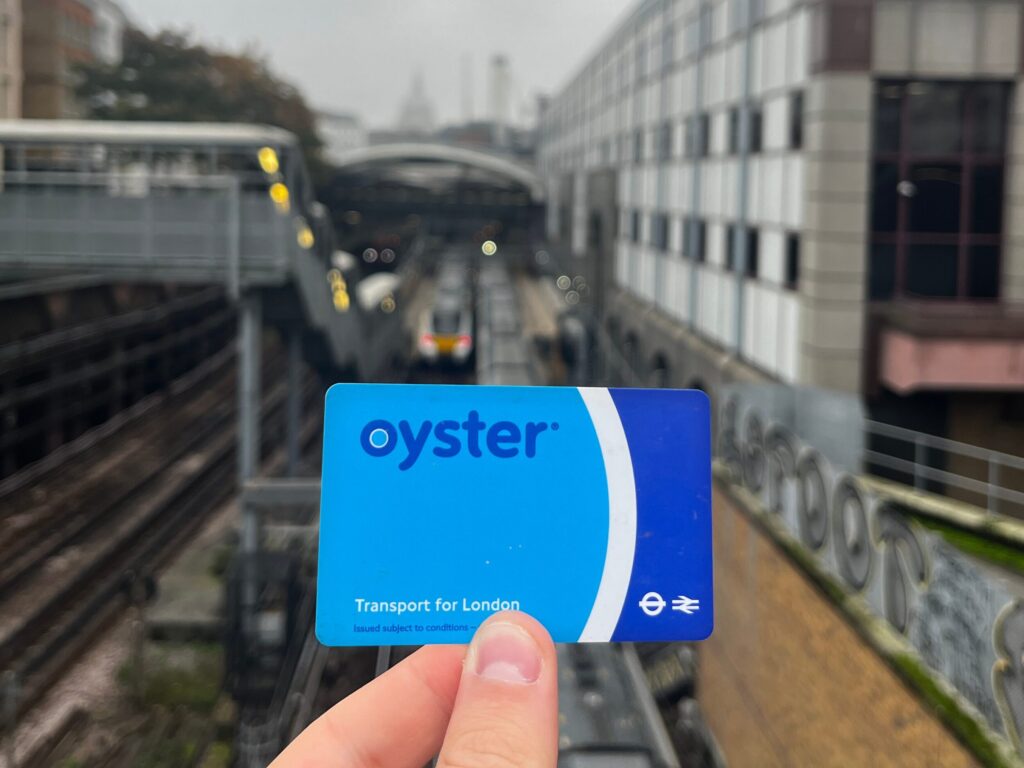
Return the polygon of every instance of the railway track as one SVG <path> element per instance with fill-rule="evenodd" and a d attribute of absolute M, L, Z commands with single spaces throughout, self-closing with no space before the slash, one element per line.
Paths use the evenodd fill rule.
<path fill-rule="evenodd" d="M 14 475 L 52 453 L 81 442 L 79 438 L 118 418 L 127 403 L 131 409 L 149 394 L 166 388 L 177 378 L 229 343 L 235 310 L 225 304 L 222 289 L 214 287 L 192 292 L 149 306 L 59 329 L 47 331 L 30 338 L 0 343 L 0 413 L 8 427 L 0 433 L 0 475 Z"/>
<path fill-rule="evenodd" d="M 87 498 L 81 500 L 67 525 L 57 525 L 60 510 L 40 514 L 46 520 L 26 528 L 28 546 L 17 546 L 22 536 L 7 536 L 0 543 L 0 668 L 13 672 L 18 685 L 18 713 L 26 712 L 130 600 L 131 584 L 126 581 L 126 574 L 150 575 L 197 530 L 210 511 L 227 500 L 235 491 L 235 436 L 233 378 L 228 372 L 183 408 L 149 426 L 150 430 L 167 430 L 170 437 L 154 446 L 137 445 L 112 463 L 102 459 L 100 475 L 113 473 L 119 480 L 112 485 L 93 472 Z M 284 386 L 271 387 L 263 401 L 264 447 L 280 444 L 283 430 Z M 73 485 L 57 492 L 57 502 L 75 497 Z M 275 368 L 271 357 L 267 367 L 271 373 Z"/>
<path fill-rule="evenodd" d="M 141 503 L 146 492 L 162 473 L 190 454 L 229 423 L 234 413 L 232 372 L 221 367 L 219 374 L 206 389 L 175 404 L 166 404 L 160 413 L 128 433 L 112 451 L 90 461 L 88 454 L 35 488 L 0 499 L 4 511 L 0 515 L 0 605 L 40 563 L 75 545 L 91 529 Z"/>

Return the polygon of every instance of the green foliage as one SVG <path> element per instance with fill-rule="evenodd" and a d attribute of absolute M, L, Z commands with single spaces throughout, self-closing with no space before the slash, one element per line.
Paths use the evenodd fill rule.
<path fill-rule="evenodd" d="M 178 768 L 194 764 L 198 747 L 194 741 L 171 739 L 148 745 L 141 752 L 135 759 L 135 765 L 139 768 Z"/>
<path fill-rule="evenodd" d="M 939 718 L 978 759 L 983 765 L 997 767 L 1009 766 L 998 748 L 983 730 L 976 719 L 965 712 L 958 702 L 939 687 L 932 673 L 926 669 L 918 659 L 908 654 L 895 654 L 888 659 L 898 673 L 914 687 L 926 702 L 930 704 Z"/>
<path fill-rule="evenodd" d="M 232 748 L 230 744 L 222 741 L 219 741 L 212 744 L 208 750 L 201 763 L 199 768 L 228 768 L 231 764 L 232 752 Z"/>
<path fill-rule="evenodd" d="M 232 54 L 214 51 L 190 40 L 188 36 L 170 31 L 163 31 L 152 37 L 137 28 L 125 33 L 123 62 L 116 66 L 94 63 L 80 66 L 77 94 L 93 119 L 110 120 L 261 123 L 278 126 L 292 132 L 299 138 L 311 167 L 318 165 L 321 143 L 316 131 L 315 118 L 298 89 L 273 75 L 265 61 L 248 54 Z"/>
<path fill-rule="evenodd" d="M 212 712 L 221 692 L 223 677 L 223 660 L 221 647 L 210 644 L 155 644 L 148 649 L 145 657 L 142 690 L 143 703 L 147 709 L 179 710 L 188 711 L 207 716 Z M 118 680 L 127 691 L 135 687 L 135 668 L 132 661 L 128 661 L 117 671 Z"/>
<path fill-rule="evenodd" d="M 1019 574 L 1024 574 L 1024 551 L 1008 544 L 975 532 L 922 515 L 914 515 L 915 519 L 925 527 L 938 533 L 949 543 L 966 554 L 1013 571 Z"/>

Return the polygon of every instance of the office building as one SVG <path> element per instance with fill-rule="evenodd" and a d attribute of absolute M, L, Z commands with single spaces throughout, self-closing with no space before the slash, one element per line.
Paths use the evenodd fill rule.
<path fill-rule="evenodd" d="M 546 229 L 606 285 L 597 306 L 601 321 L 640 375 L 651 384 L 714 386 L 729 380 L 765 380 L 858 393 L 875 417 L 971 442 L 1018 450 L 1024 433 L 1024 161 L 1024 106 L 1016 95 L 1021 76 L 1022 6 L 1014 0 L 862 0 L 645 0 L 611 33 L 543 113 L 537 158 L 550 190 Z"/>

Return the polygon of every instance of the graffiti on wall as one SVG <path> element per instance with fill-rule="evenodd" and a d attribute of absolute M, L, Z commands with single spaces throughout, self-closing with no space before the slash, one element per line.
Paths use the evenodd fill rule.
<path fill-rule="evenodd" d="M 834 424 L 816 436 L 829 447 L 830 456 L 810 441 L 798 415 L 805 401 L 812 412 L 814 393 L 737 384 L 723 389 L 718 427 L 718 456 L 732 467 L 744 485 L 824 567 L 857 594 L 919 653 L 924 662 L 962 695 L 994 729 L 1004 734 L 1023 755 L 1020 735 L 1024 732 L 1024 607 L 994 570 L 984 568 L 904 513 L 899 507 L 871 492 L 859 479 L 860 465 L 848 447 L 861 445 L 863 430 L 856 409 L 848 410 L 841 430 Z"/>

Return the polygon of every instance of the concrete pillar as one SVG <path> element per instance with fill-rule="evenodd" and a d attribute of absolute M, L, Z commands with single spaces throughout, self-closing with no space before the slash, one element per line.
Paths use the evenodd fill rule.
<path fill-rule="evenodd" d="M 825 73 L 812 78 L 806 91 L 804 217 L 805 226 L 802 252 L 800 300 L 799 380 L 809 385 L 849 392 L 860 392 L 864 349 L 865 289 L 868 237 L 868 188 L 871 165 L 872 83 L 869 73 Z"/>
<path fill-rule="evenodd" d="M 239 302 L 238 360 L 238 424 L 237 441 L 239 490 L 246 480 L 255 476 L 259 468 L 261 382 L 260 381 L 262 341 L 262 301 L 259 293 L 251 292 L 244 295 Z M 257 605 L 258 575 L 254 558 L 260 547 L 260 514 L 257 507 L 242 502 L 241 552 L 252 557 L 245 562 L 242 587 L 242 622 L 247 634 L 251 637 Z"/>
<path fill-rule="evenodd" d="M 259 462 L 261 381 L 260 383 L 262 328 L 262 312 L 261 297 L 256 293 L 248 293 L 241 299 L 239 310 L 238 360 L 239 369 L 238 388 L 238 421 L 238 476 L 241 483 L 257 474 Z"/>
<path fill-rule="evenodd" d="M 301 331 L 296 327 L 289 330 L 288 343 L 288 368 L 286 422 L 287 475 L 293 477 L 297 475 L 300 456 L 299 434 L 301 429 L 301 408 L 302 360 Z"/>

